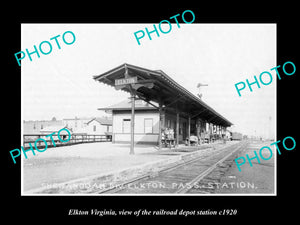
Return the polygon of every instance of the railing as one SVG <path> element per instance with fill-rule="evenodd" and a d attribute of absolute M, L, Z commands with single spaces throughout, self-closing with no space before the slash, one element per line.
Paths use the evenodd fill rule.
<path fill-rule="evenodd" d="M 30 142 L 32 146 L 34 149 L 34 144 L 36 140 L 41 138 L 45 140 L 47 144 L 47 147 L 54 147 L 53 142 L 54 142 L 56 147 L 57 146 L 61 146 L 78 144 L 83 143 L 104 142 L 111 142 L 112 140 L 112 135 L 98 135 L 78 134 L 72 134 L 70 140 L 67 142 L 62 142 L 58 139 L 58 135 L 56 134 L 52 135 L 52 137 L 53 141 L 52 141 L 50 136 L 46 138 L 46 136 L 50 134 L 24 134 L 23 137 L 23 145 L 24 149 L 28 149 L 30 147 L 29 144 Z M 39 149 L 41 149 L 45 148 L 45 142 L 41 140 L 36 144 Z M 60 135 L 61 139 L 65 140 L 69 137 L 64 137 L 64 135 Z"/>

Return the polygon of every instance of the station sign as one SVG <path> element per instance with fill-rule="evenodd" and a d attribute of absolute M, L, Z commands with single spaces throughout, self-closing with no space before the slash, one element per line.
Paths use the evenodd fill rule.
<path fill-rule="evenodd" d="M 117 86 L 121 85 L 132 84 L 137 83 L 137 77 L 129 77 L 131 78 L 117 79 L 115 81 L 115 85 Z"/>

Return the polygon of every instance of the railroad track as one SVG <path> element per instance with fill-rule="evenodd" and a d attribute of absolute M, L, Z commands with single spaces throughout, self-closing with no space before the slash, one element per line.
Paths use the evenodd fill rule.
<path fill-rule="evenodd" d="M 150 173 L 118 184 L 106 189 L 97 192 L 95 193 L 102 194 L 171 194 L 182 194 L 186 193 L 205 177 L 209 174 L 220 164 L 233 154 L 247 145 L 247 142 L 241 142 L 233 146 L 230 146 L 217 150 L 211 152 L 213 153 L 205 157 L 201 156 L 185 162 L 180 164 L 175 165 L 160 171 L 156 173 Z"/>

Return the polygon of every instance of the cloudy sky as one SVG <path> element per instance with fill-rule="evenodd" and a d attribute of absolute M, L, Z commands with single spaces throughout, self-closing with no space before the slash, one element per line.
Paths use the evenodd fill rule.
<path fill-rule="evenodd" d="M 234 84 L 245 80 L 254 81 L 253 75 L 259 76 L 262 71 L 269 71 L 276 77 L 274 71 L 270 71 L 276 65 L 276 24 L 180 24 L 180 29 L 173 23 L 171 32 L 167 34 L 160 33 L 160 38 L 153 32 L 151 41 L 145 35 L 139 46 L 133 33 L 146 27 L 150 30 L 153 24 L 22 24 L 21 48 L 22 52 L 27 48 L 30 52 L 34 50 L 33 45 L 39 46 L 42 41 L 50 41 L 52 45 L 52 52 L 47 55 L 40 54 L 40 59 L 33 53 L 31 62 L 27 56 L 22 61 L 21 73 L 22 77 L 22 120 L 48 120 L 54 116 L 58 119 L 79 117 L 98 116 L 104 115 L 96 108 L 108 106 L 128 98 L 128 94 L 93 80 L 93 76 L 101 74 L 126 62 L 130 64 L 155 70 L 162 70 L 180 84 L 194 94 L 198 94 L 196 86 L 199 82 L 209 84 L 202 88 L 203 100 L 229 120 L 235 124 L 232 129 L 250 135 L 267 135 L 274 134 L 276 113 L 276 79 L 268 86 L 261 85 L 260 90 L 253 84 L 253 93 L 247 88 L 241 92 L 242 96 L 238 96 Z M 76 41 L 71 45 L 65 45 L 60 36 L 58 40 L 62 49 L 58 49 L 54 40 L 49 39 L 68 31 L 72 31 L 76 37 Z"/>

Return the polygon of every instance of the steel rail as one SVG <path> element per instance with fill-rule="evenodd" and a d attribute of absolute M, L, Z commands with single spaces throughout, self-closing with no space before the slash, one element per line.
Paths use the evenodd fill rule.
<path fill-rule="evenodd" d="M 220 154 L 223 153 L 224 148 L 231 147 L 233 146 L 227 146 L 225 147 L 215 151 L 213 155 L 205 156 L 199 156 L 190 160 L 174 165 L 172 165 L 159 171 L 155 172 L 151 172 L 129 180 L 125 181 L 99 191 L 93 192 L 98 194 L 107 193 L 116 193 L 124 189 L 126 185 L 135 183 L 140 181 L 144 179 L 150 179 L 148 178 L 158 177 L 163 174 L 171 171 L 188 165 L 199 160 L 206 159 Z M 234 145 L 238 145 L 235 150 L 234 150 L 228 154 L 223 158 L 216 163 L 214 164 L 194 179 L 190 182 L 188 183 L 191 184 L 195 184 L 193 183 L 197 181 L 197 179 L 201 180 L 204 177 L 210 172 L 220 163 L 227 159 L 228 157 L 239 149 L 245 146 L 243 142 L 241 146 L 240 144 L 242 143 L 238 143 Z M 178 193 L 184 193 L 188 191 L 190 189 L 182 188 L 175 192 Z"/>
<path fill-rule="evenodd" d="M 197 183 L 205 177 L 215 169 L 218 165 L 224 161 L 230 156 L 240 149 L 244 147 L 245 147 L 246 143 L 244 143 L 240 146 L 239 146 L 234 150 L 221 159 L 215 163 L 210 167 L 204 171 L 195 178 L 190 182 L 185 185 L 185 187 L 183 187 L 177 190 L 175 193 L 179 194 L 183 194 L 186 193 L 195 186 L 196 182 Z"/>

